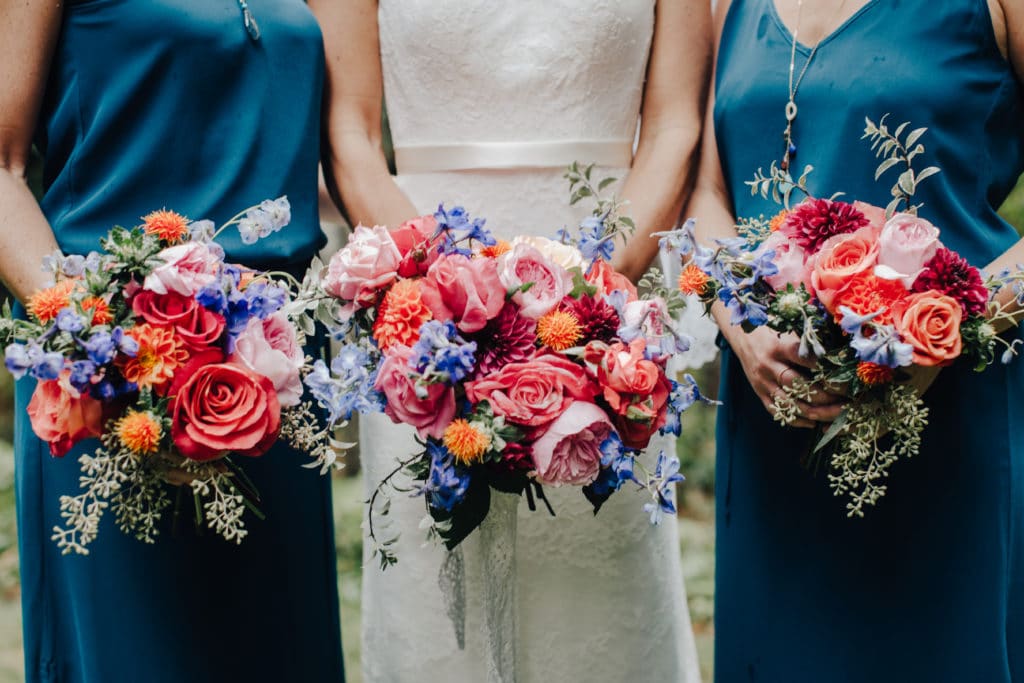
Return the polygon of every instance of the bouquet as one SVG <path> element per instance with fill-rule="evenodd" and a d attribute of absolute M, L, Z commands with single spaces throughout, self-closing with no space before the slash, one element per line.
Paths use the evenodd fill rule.
<path fill-rule="evenodd" d="M 681 478 L 678 459 L 662 452 L 652 473 L 636 458 L 655 432 L 679 434 L 679 413 L 702 398 L 692 377 L 678 383 L 665 374 L 670 356 L 687 348 L 688 339 L 673 326 L 672 313 L 683 302 L 679 293 L 654 285 L 655 277 L 640 283 L 649 293 L 641 298 L 636 287 L 608 264 L 615 239 L 633 226 L 614 199 L 601 199 L 598 192 L 611 181 L 591 184 L 591 169 L 574 166 L 569 172 L 574 201 L 597 196 L 597 209 L 581 225 L 576 236 L 562 229 L 555 239 L 519 236 L 510 243 L 496 240 L 480 220 L 457 206 L 409 221 L 395 228 L 357 226 L 347 244 L 323 269 L 311 298 L 323 319 L 333 322 L 342 345 L 330 368 L 318 361 L 306 382 L 338 423 L 356 412 L 384 411 L 393 421 L 415 427 L 422 449 L 401 463 L 377 488 L 369 502 L 369 532 L 384 568 L 395 561 L 391 539 L 378 538 L 375 511 L 387 514 L 387 487 L 401 471 L 414 480 L 414 495 L 422 495 L 431 520 L 428 533 L 452 550 L 488 515 L 491 489 L 527 496 L 531 508 L 545 499 L 542 486 L 578 486 L 596 509 L 626 482 L 632 482 L 651 493 L 646 509 L 655 524 L 663 512 L 675 513 L 672 485 Z"/>
<path fill-rule="evenodd" d="M 118 527 L 142 541 L 154 543 L 162 516 L 172 504 L 170 483 L 176 484 L 175 519 L 189 491 L 197 522 L 237 544 L 248 534 L 243 516 L 247 508 L 258 514 L 259 494 L 233 458 L 262 456 L 280 438 L 326 462 L 333 457 L 332 442 L 303 395 L 302 379 L 308 365 L 302 346 L 304 338 L 285 311 L 293 287 L 285 277 L 226 263 L 211 221 L 191 222 L 173 211 L 161 210 L 147 215 L 139 228 L 114 227 L 101 242 L 101 251 L 82 256 L 56 253 L 46 258 L 43 268 L 52 274 L 53 284 L 28 299 L 26 320 L 18 319 L 6 307 L 0 326 L 6 368 L 17 378 L 28 375 L 39 381 L 27 407 L 32 430 L 59 457 L 84 438 L 97 437 L 102 445 L 92 454 L 81 455 L 81 493 L 59 498 L 64 527 L 55 527 L 53 538 L 64 552 L 87 554 L 106 508 L 113 510 Z M 236 225 L 247 244 L 282 228 L 290 221 L 290 207 L 285 197 L 247 209 L 220 228 Z"/>
<path fill-rule="evenodd" d="M 829 483 L 836 496 L 846 496 L 849 516 L 861 516 L 886 493 L 885 478 L 895 460 L 917 454 L 929 412 L 918 393 L 908 382 L 907 369 L 943 367 L 963 357 L 979 371 L 994 360 L 999 343 L 1004 345 L 1003 362 L 1009 362 L 1017 342 L 1009 343 L 997 336 L 992 321 L 1011 317 L 991 299 L 1004 286 L 1020 287 L 1021 275 L 1008 273 L 986 278 L 957 253 L 942 245 L 939 229 L 916 214 L 921 206 L 911 203 L 918 184 L 939 170 L 932 166 L 916 172 L 911 162 L 925 150 L 919 141 L 926 129 L 908 130 L 906 122 L 891 132 L 882 118 L 878 125 L 867 119 L 865 134 L 880 160 L 875 180 L 896 166 L 901 169 L 887 209 L 861 203 L 811 197 L 805 186 L 809 165 L 797 181 L 773 164 L 767 177 L 760 172 L 749 184 L 753 192 L 772 197 L 785 206 L 773 219 L 741 219 L 738 238 L 721 240 L 713 250 L 695 245 L 692 223 L 664 239 L 663 246 L 694 255 L 679 280 L 682 291 L 698 294 L 708 307 L 718 299 L 731 312 L 731 322 L 750 330 L 765 325 L 778 332 L 799 335 L 801 356 L 816 358 L 818 367 L 775 396 L 775 419 L 787 425 L 798 417 L 797 401 L 808 400 L 818 386 L 843 390 L 850 402 L 817 443 L 815 453 L 828 453 Z M 808 197 L 791 208 L 789 200 L 795 191 Z"/>

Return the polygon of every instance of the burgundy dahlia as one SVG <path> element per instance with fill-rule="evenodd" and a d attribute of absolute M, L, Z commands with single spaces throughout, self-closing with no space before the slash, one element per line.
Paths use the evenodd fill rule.
<path fill-rule="evenodd" d="M 808 199 L 792 209 L 787 215 L 780 229 L 786 236 L 791 238 L 809 254 L 815 253 L 827 239 L 836 235 L 851 233 L 870 223 L 867 217 L 852 204 L 824 199 Z"/>
<path fill-rule="evenodd" d="M 525 361 L 532 355 L 536 347 L 536 322 L 520 314 L 517 306 L 511 303 L 506 303 L 496 317 L 487 323 L 485 327 L 471 337 L 477 344 L 477 368 L 476 377 L 481 377 L 491 373 L 510 363 Z"/>
<path fill-rule="evenodd" d="M 567 297 L 561 302 L 560 309 L 573 314 L 579 322 L 581 327 L 581 344 L 587 341 L 597 340 L 609 343 L 614 341 L 621 323 L 620 319 L 615 309 L 602 298 L 589 295 L 584 295 L 577 299 Z"/>
<path fill-rule="evenodd" d="M 529 472 L 535 469 L 531 447 L 522 443 L 516 442 L 509 442 L 502 451 L 500 461 L 491 463 L 491 466 L 496 472 L 512 474 Z"/>
<path fill-rule="evenodd" d="M 936 290 L 957 300 L 962 306 L 967 315 L 983 314 L 990 295 L 978 270 L 957 253 L 945 248 L 940 248 L 914 282 L 912 290 L 916 292 Z"/>

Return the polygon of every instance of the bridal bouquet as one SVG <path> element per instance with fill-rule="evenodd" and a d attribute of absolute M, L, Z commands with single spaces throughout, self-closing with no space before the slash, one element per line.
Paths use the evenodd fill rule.
<path fill-rule="evenodd" d="M 651 473 L 636 458 L 655 432 L 679 434 L 679 414 L 701 397 L 691 376 L 680 384 L 665 374 L 669 357 L 687 348 L 687 338 L 674 328 L 671 313 L 683 300 L 677 292 L 651 286 L 647 297 L 608 264 L 615 236 L 632 225 L 614 201 L 599 199 L 595 214 L 583 222 L 575 238 L 563 229 L 556 238 L 518 237 L 508 244 L 495 239 L 480 218 L 472 218 L 460 207 L 435 212 L 394 228 L 358 226 L 347 244 L 321 272 L 322 312 L 340 326 L 337 336 L 345 342 L 329 368 L 319 361 L 306 381 L 337 423 L 357 412 L 383 411 L 395 422 L 415 427 L 422 445 L 378 487 L 370 502 L 369 530 L 385 567 L 396 561 L 388 540 L 378 540 L 374 512 L 387 512 L 385 487 L 400 471 L 410 475 L 433 520 L 429 531 L 453 549 L 488 515 L 491 489 L 526 494 L 532 509 L 535 496 L 546 503 L 541 485 L 578 486 L 596 508 L 628 481 L 651 492 L 646 509 L 656 524 L 662 512 L 675 513 L 672 485 L 680 479 L 678 459 L 662 453 Z M 574 199 L 598 195 L 587 168 L 570 170 Z"/>
<path fill-rule="evenodd" d="M 236 544 L 247 535 L 243 515 L 248 507 L 259 517 L 257 492 L 232 457 L 261 457 L 280 437 L 320 459 L 330 458 L 331 442 L 303 395 L 302 376 L 307 369 L 302 336 L 284 310 L 290 299 L 291 284 L 275 276 L 226 263 L 211 221 L 190 222 L 172 211 L 160 210 L 146 216 L 141 226 L 130 229 L 114 227 L 101 242 L 102 250 L 85 256 L 53 254 L 44 263 L 55 284 L 33 295 L 27 303 L 27 321 L 15 318 L 8 307 L 0 321 L 5 366 L 17 379 L 27 375 L 39 380 L 27 409 L 32 428 L 54 456 L 64 456 L 77 441 L 96 436 L 101 444 L 95 453 L 80 457 L 82 493 L 59 498 L 64 527 L 55 527 L 53 538 L 64 552 L 87 554 L 105 510 L 111 508 L 121 529 L 145 542 L 154 543 L 160 518 L 172 504 L 168 482 L 177 484 L 176 516 L 186 490 L 192 493 L 196 521 Z M 280 229 L 290 221 L 290 206 L 284 197 L 246 210 L 220 229 L 236 224 L 247 244 Z"/>
<path fill-rule="evenodd" d="M 797 400 L 808 400 L 816 385 L 844 389 L 851 401 L 822 437 L 814 451 L 829 453 L 829 483 L 836 495 L 846 496 L 849 516 L 864 516 L 865 506 L 874 505 L 886 491 L 884 480 L 896 459 L 916 455 L 929 413 L 917 391 L 907 383 L 909 368 L 945 366 L 963 357 L 979 371 L 993 361 L 999 344 L 1006 346 L 1002 362 L 1009 362 L 1015 347 L 996 335 L 992 320 L 1009 316 L 990 300 L 1004 286 L 1020 287 L 1022 275 L 1006 273 L 986 279 L 973 265 L 941 243 L 939 229 L 919 216 L 912 200 L 916 185 L 939 170 L 933 166 L 916 172 L 910 162 L 925 150 L 918 141 L 925 129 L 906 132 L 907 123 L 890 132 L 883 120 L 877 125 L 868 120 L 865 134 L 881 160 L 875 179 L 894 166 L 903 169 L 892 191 L 894 199 L 886 209 L 860 203 L 810 197 L 805 182 L 810 166 L 797 181 L 773 165 L 770 176 L 759 175 L 749 183 L 753 190 L 787 205 L 793 191 L 806 193 L 807 199 L 769 219 L 741 220 L 738 238 L 719 241 L 713 250 L 695 245 L 692 223 L 665 238 L 664 245 L 694 255 L 679 280 L 682 291 L 696 294 L 709 306 L 719 299 L 731 313 L 731 321 L 749 331 L 764 324 L 778 332 L 799 335 L 801 356 L 814 356 L 819 364 L 809 376 L 799 378 L 775 397 L 775 419 L 785 424 L 798 418 Z"/>

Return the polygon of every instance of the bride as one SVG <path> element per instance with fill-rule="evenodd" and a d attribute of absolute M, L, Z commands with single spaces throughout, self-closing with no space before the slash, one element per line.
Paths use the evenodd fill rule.
<path fill-rule="evenodd" d="M 658 244 L 644 234 L 673 227 L 692 182 L 709 58 L 710 18 L 707 0 L 524 0 L 499 4 L 489 0 L 310 0 L 322 26 L 328 58 L 325 166 L 329 189 L 351 223 L 396 225 L 445 203 L 484 217 L 498 238 L 530 233 L 551 236 L 559 227 L 577 225 L 586 209 L 569 206 L 564 170 L 570 162 L 597 163 L 603 173 L 624 179 L 616 189 L 639 227 L 629 261 L 614 265 L 636 280 L 655 256 Z M 623 489 L 596 515 L 577 488 L 547 491 L 557 517 L 519 505 L 513 555 L 506 545 L 482 542 L 480 530 L 469 537 L 451 561 L 442 547 L 424 543 L 419 521 L 426 515 L 422 499 L 394 495 L 388 520 L 400 537 L 395 548 L 399 564 L 382 572 L 367 553 L 363 589 L 363 678 L 371 683 L 514 681 L 699 681 L 698 669 L 680 569 L 677 530 L 674 518 L 653 528 L 641 510 L 643 500 Z M 381 415 L 362 416 L 360 439 L 368 491 L 416 447 L 412 432 Z M 385 101 L 393 138 L 397 176 L 390 175 L 382 149 L 381 100 Z M 672 449 L 673 441 L 653 445 Z"/>

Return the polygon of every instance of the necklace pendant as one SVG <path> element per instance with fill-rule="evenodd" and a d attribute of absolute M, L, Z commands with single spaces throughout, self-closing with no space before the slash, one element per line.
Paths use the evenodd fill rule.
<path fill-rule="evenodd" d="M 258 23 L 255 17 L 244 0 L 239 0 L 239 4 L 242 11 L 244 26 L 249 36 L 254 42 L 259 41 L 261 33 Z"/>
<path fill-rule="evenodd" d="M 787 121 L 791 123 L 796 118 L 798 111 L 795 101 L 791 99 L 787 102 L 785 109 L 785 113 Z"/>

